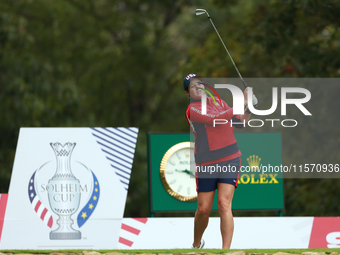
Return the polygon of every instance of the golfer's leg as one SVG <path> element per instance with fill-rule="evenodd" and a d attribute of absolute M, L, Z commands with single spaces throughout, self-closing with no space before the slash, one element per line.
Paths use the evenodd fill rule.
<path fill-rule="evenodd" d="M 212 191 L 208 192 L 198 192 L 198 206 L 195 214 L 194 229 L 194 240 L 193 244 L 195 247 L 199 247 L 201 242 L 202 236 L 208 224 L 209 219 L 209 215 L 212 208 L 215 191 Z"/>
<path fill-rule="evenodd" d="M 218 206 L 220 217 L 221 222 L 220 225 L 222 237 L 222 248 L 225 249 L 230 249 L 234 228 L 234 224 L 232 212 L 231 208 L 233 195 L 235 190 L 235 186 L 231 184 L 225 183 L 218 183 Z"/>

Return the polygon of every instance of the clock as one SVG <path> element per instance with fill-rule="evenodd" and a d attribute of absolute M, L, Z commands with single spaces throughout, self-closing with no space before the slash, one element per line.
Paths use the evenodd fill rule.
<path fill-rule="evenodd" d="M 166 191 L 173 197 L 181 201 L 186 202 L 197 201 L 196 182 L 195 173 L 190 170 L 190 166 L 192 165 L 195 170 L 195 163 L 193 159 L 194 151 L 194 144 L 190 142 L 181 142 L 171 147 L 164 155 L 161 161 L 160 168 L 160 175 L 161 181 Z"/>

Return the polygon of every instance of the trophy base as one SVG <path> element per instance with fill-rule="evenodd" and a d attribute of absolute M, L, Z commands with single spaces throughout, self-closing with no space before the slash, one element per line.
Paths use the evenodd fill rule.
<path fill-rule="evenodd" d="M 50 235 L 50 239 L 55 240 L 57 239 L 58 240 L 76 239 L 81 239 L 81 232 L 77 232 L 79 231 L 75 232 L 51 232 Z"/>

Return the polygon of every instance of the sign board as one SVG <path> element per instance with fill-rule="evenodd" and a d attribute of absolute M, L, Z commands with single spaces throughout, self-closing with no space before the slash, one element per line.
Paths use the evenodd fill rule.
<path fill-rule="evenodd" d="M 283 194 L 283 185 L 282 172 L 277 172 L 265 173 L 248 171 L 244 167 L 244 171 L 240 173 L 237 189 L 235 191 L 232 206 L 234 210 L 282 210 L 284 207 Z M 160 177 L 160 165 L 163 157 L 168 150 L 173 146 L 179 143 L 190 141 L 190 133 L 175 134 L 155 133 L 148 134 L 149 172 L 150 204 L 151 213 L 159 211 L 189 211 L 196 210 L 197 206 L 197 201 L 189 202 L 180 201 L 170 195 L 165 189 Z M 242 153 L 241 161 L 241 165 L 245 167 L 260 165 L 265 166 L 280 166 L 282 163 L 282 156 L 281 133 L 243 133 L 235 135 L 239 147 Z M 216 193 L 212 210 L 218 210 Z"/>
<path fill-rule="evenodd" d="M 231 249 L 297 249 L 299 248 L 304 249 L 311 248 L 312 236 L 311 231 L 318 217 L 234 217 L 234 223 L 235 227 L 231 245 Z M 119 249 L 131 249 L 135 250 L 142 249 L 190 249 L 193 241 L 194 223 L 194 219 L 190 217 L 162 218 L 158 217 L 152 218 L 124 218 L 123 221 L 125 228 L 121 230 L 121 236 L 126 241 L 119 243 Z M 210 217 L 208 225 L 202 237 L 205 241 L 204 249 L 222 249 L 222 240 L 220 232 L 220 217 Z M 318 235 L 325 244 L 324 246 L 312 246 L 319 248 L 339 248 L 338 241 L 334 237 L 332 241 L 329 236 L 339 237 L 339 232 L 335 232 L 331 233 L 327 235 Z M 334 223 L 340 222 L 334 217 L 330 217 L 328 222 L 333 222 L 333 229 L 340 230 L 340 227 L 336 228 Z M 324 228 L 331 228 L 330 224 Z M 327 247 L 327 239 L 329 241 Z"/>
<path fill-rule="evenodd" d="M 11 180 L 1 236 L 0 249 L 113 249 L 117 247 L 121 222 L 123 216 L 137 137 L 138 128 L 22 128 L 20 131 Z"/>

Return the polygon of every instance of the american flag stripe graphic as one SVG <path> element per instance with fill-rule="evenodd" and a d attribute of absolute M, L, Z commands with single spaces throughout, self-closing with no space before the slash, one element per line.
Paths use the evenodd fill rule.
<path fill-rule="evenodd" d="M 137 138 L 138 134 L 138 128 L 92 128 L 92 133 L 95 138 L 101 149 L 104 153 L 114 171 L 126 190 L 128 190 L 129 183 L 134 155 Z"/>
<path fill-rule="evenodd" d="M 34 209 L 36 213 L 37 212 L 38 212 L 39 207 L 40 209 L 41 202 L 38 200 Z"/>
<path fill-rule="evenodd" d="M 140 232 L 141 231 L 135 228 L 130 226 L 123 223 L 122 224 L 121 229 L 125 230 L 136 235 L 138 235 Z"/>
<path fill-rule="evenodd" d="M 132 218 L 132 219 L 140 222 L 144 224 L 149 220 L 146 218 Z"/>
<path fill-rule="evenodd" d="M 118 248 L 124 248 L 125 246 L 132 247 L 133 243 L 135 242 L 148 220 L 147 218 L 123 218 L 120 234 L 119 240 L 119 244 Z"/>
<path fill-rule="evenodd" d="M 119 237 L 119 243 L 121 243 L 127 246 L 131 247 L 133 244 L 133 242 L 121 237 Z"/>
<path fill-rule="evenodd" d="M 52 228 L 53 224 L 53 218 L 51 214 L 45 206 L 44 206 L 36 192 L 35 187 L 35 177 L 36 171 L 35 171 L 30 179 L 28 187 L 28 195 L 32 206 L 34 210 L 43 222 L 50 228 Z"/>
<path fill-rule="evenodd" d="M 6 208 L 7 206 L 8 194 L 0 194 L 0 242 L 1 240 L 2 232 L 3 228 L 3 224 L 4 224 Z"/>

